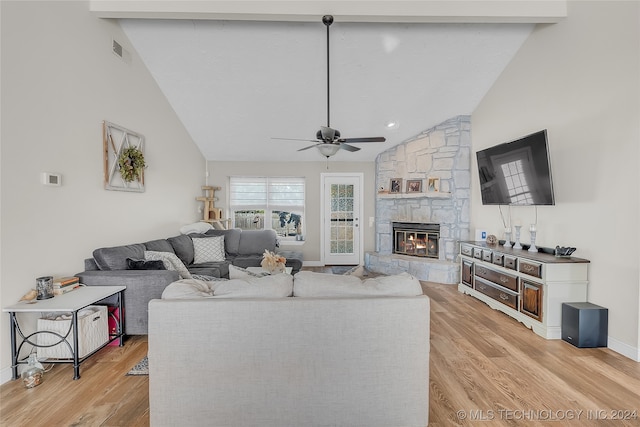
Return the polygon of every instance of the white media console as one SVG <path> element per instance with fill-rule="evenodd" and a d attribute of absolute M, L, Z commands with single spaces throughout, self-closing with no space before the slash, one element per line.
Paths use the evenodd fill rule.
<path fill-rule="evenodd" d="M 506 248 L 500 245 L 489 245 L 484 242 L 460 242 L 461 281 L 458 285 L 459 291 L 472 296 L 501 311 L 532 329 L 535 333 L 547 339 L 561 339 L 562 302 L 587 302 L 588 267 L 590 260 L 572 257 L 558 257 L 552 254 L 540 252 L 530 252 L 525 249 Z"/>

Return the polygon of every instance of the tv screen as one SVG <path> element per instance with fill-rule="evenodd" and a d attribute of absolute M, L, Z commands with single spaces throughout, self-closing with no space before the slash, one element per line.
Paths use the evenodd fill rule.
<path fill-rule="evenodd" d="M 552 182 L 546 129 L 513 141 L 495 146 L 476 152 L 482 201 L 484 205 L 555 205 Z"/>

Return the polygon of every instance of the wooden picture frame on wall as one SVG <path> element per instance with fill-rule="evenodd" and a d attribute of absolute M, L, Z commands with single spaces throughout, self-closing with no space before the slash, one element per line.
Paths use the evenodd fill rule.
<path fill-rule="evenodd" d="M 422 180 L 407 180 L 406 192 L 409 193 L 418 193 L 422 192 Z"/>
<path fill-rule="evenodd" d="M 440 178 L 433 177 L 429 177 L 427 181 L 427 192 L 439 192 L 440 188 Z"/>
<path fill-rule="evenodd" d="M 140 178 L 129 181 L 125 180 L 120 172 L 119 161 L 121 155 L 129 148 L 134 148 L 144 155 L 145 139 L 143 135 L 107 121 L 103 121 L 103 143 L 104 165 L 104 189 L 109 190 L 135 192 L 145 192 L 144 173 L 144 168 L 140 174 Z"/>
<path fill-rule="evenodd" d="M 392 178 L 390 182 L 390 193 L 401 193 L 402 189 L 402 178 Z"/>

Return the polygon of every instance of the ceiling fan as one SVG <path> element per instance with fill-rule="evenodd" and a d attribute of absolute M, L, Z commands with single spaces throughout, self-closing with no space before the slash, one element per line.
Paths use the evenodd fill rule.
<path fill-rule="evenodd" d="M 322 20 L 327 30 L 327 126 L 321 126 L 316 135 L 316 139 L 274 138 L 271 139 L 303 141 L 315 142 L 311 145 L 297 150 L 302 151 L 315 147 L 318 149 L 321 154 L 328 158 L 336 154 L 341 149 L 352 152 L 359 151 L 360 148 L 349 144 L 354 143 L 379 142 L 386 142 L 386 137 L 380 137 L 342 138 L 339 131 L 330 127 L 330 95 L 329 50 L 329 38 L 330 26 L 333 22 L 333 16 L 329 15 L 324 15 Z"/>

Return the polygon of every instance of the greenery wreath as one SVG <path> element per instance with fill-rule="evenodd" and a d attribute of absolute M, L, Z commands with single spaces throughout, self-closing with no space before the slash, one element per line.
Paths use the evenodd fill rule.
<path fill-rule="evenodd" d="M 140 181 L 142 177 L 143 170 L 146 166 L 143 153 L 137 147 L 127 147 L 121 154 L 118 159 L 118 163 L 121 176 L 125 182 L 131 182 L 135 180 Z"/>

